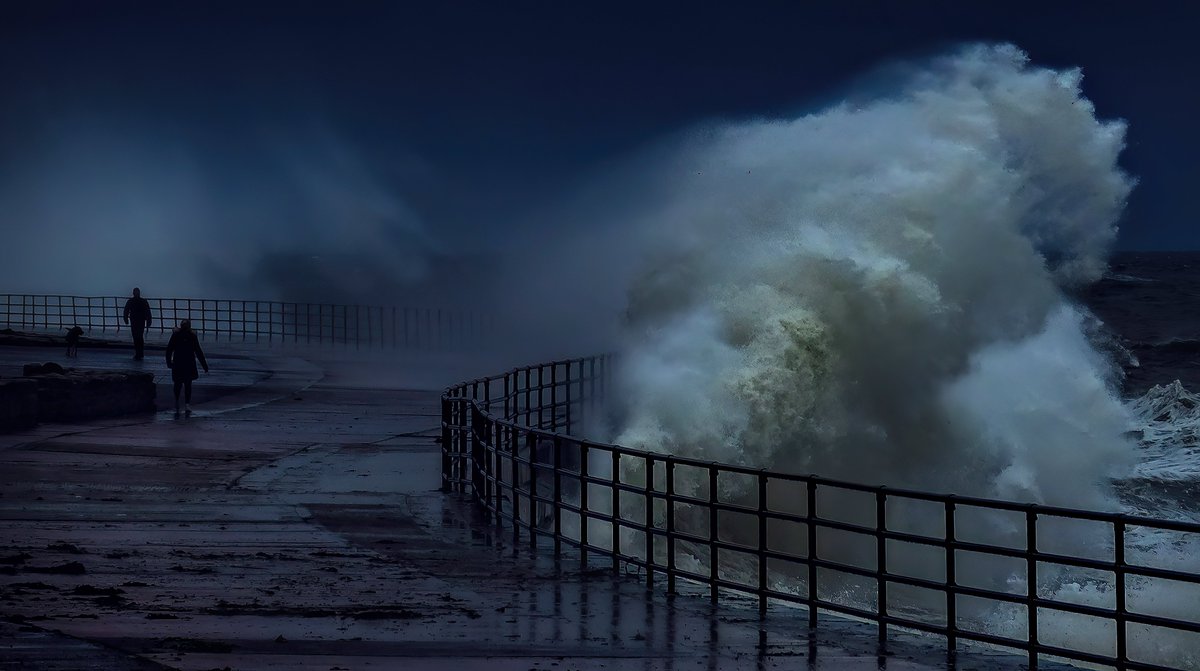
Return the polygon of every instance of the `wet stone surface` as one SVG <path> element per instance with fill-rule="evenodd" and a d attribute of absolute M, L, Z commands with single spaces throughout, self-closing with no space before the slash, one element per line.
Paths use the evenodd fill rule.
<path fill-rule="evenodd" d="M 600 562 L 584 566 L 575 558 L 552 559 L 548 550 L 488 526 L 463 499 L 438 493 L 438 393 L 427 391 L 355 388 L 302 358 L 265 355 L 226 359 L 251 374 L 230 373 L 224 395 L 211 394 L 191 418 L 176 420 L 168 413 L 132 420 L 43 426 L 0 436 L 0 659 L 0 668 L 61 669 L 490 669 L 707 669 L 711 668 L 922 669 L 946 667 L 937 641 L 897 640 L 889 656 L 875 656 L 874 627 L 830 619 L 810 640 L 803 610 L 774 608 L 761 619 L 752 602 L 724 601 L 716 607 L 700 596 L 670 596 Z M 959 668 L 1019 668 L 1019 660 L 1005 655 L 977 655 L 959 659 Z"/>

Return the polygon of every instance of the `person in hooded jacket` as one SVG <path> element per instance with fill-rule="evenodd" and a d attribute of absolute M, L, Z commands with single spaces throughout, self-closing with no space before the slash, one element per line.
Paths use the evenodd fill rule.
<path fill-rule="evenodd" d="M 187 415 L 191 415 L 190 403 L 192 390 L 192 381 L 198 379 L 197 358 L 206 373 L 210 371 L 197 336 L 191 328 L 190 320 L 185 319 L 171 336 L 166 349 L 166 365 L 171 369 L 175 402 L 175 415 L 178 419 L 180 412 L 180 393 L 182 388 L 184 395 L 184 407 Z"/>

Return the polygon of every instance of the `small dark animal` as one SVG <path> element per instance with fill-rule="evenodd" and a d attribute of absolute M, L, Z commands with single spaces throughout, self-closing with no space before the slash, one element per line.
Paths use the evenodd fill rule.
<path fill-rule="evenodd" d="M 77 349 L 80 338 L 84 332 L 82 328 L 77 325 L 67 331 L 66 340 L 67 346 L 66 355 L 69 357 L 77 357 Z"/>

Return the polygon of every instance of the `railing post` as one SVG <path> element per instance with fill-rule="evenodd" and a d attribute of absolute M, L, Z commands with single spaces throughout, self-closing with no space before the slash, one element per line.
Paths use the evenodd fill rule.
<path fill-rule="evenodd" d="M 557 385 L 558 379 L 557 371 L 558 365 L 556 362 L 551 365 L 551 392 L 550 396 L 551 400 L 551 431 L 557 431 L 558 427 Z"/>
<path fill-rule="evenodd" d="M 886 523 L 886 487 L 880 487 L 876 492 L 876 517 L 877 569 L 877 610 L 880 617 L 878 624 L 878 648 L 881 653 L 885 653 L 887 649 L 887 586 Z"/>
<path fill-rule="evenodd" d="M 952 494 L 945 500 L 945 538 L 946 542 L 945 551 L 946 556 L 945 575 L 947 588 L 946 595 L 947 641 L 948 654 L 952 657 L 956 655 L 957 648 L 956 579 L 955 522 L 955 502 Z"/>
<path fill-rule="evenodd" d="M 554 453 L 553 458 L 554 473 L 553 486 L 553 496 L 554 500 L 553 511 L 554 537 L 554 549 L 556 556 L 561 555 L 561 510 L 562 496 L 561 473 L 561 463 L 562 441 L 561 436 L 555 434 L 553 442 Z"/>
<path fill-rule="evenodd" d="M 507 372 L 503 375 L 504 387 L 504 396 L 503 400 L 504 408 L 504 419 L 510 421 L 513 419 L 511 408 L 512 387 L 511 382 L 512 374 Z"/>
<path fill-rule="evenodd" d="M 667 457 L 664 462 L 665 468 L 666 490 L 666 512 L 667 518 L 666 522 L 667 538 L 667 577 L 668 581 L 667 590 L 668 594 L 673 595 L 676 589 L 675 560 L 675 491 L 674 470 L 675 462 L 671 457 Z"/>
<path fill-rule="evenodd" d="M 613 569 L 614 573 L 619 573 L 620 565 L 620 476 L 620 453 L 612 449 L 611 454 L 612 467 L 611 486 L 612 533 Z"/>
<path fill-rule="evenodd" d="M 481 473 L 478 466 L 484 450 L 483 441 L 480 434 L 483 430 L 483 419 L 475 404 L 464 400 L 464 405 L 470 408 L 470 427 L 471 461 L 473 465 L 471 471 L 472 498 L 477 501 L 481 490 L 486 488 L 485 480 L 481 481 Z"/>
<path fill-rule="evenodd" d="M 545 415 L 545 364 L 537 366 L 538 375 L 537 384 L 537 428 L 541 429 L 546 426 Z"/>
<path fill-rule="evenodd" d="M 713 603 L 717 603 L 719 592 L 718 584 L 719 576 L 719 551 L 717 545 L 719 538 L 718 528 L 719 518 L 717 486 L 718 480 L 718 471 L 715 464 L 711 464 L 708 469 L 709 507 L 709 523 L 710 577 L 711 583 L 710 598 Z"/>
<path fill-rule="evenodd" d="M 767 536 L 768 530 L 768 520 L 767 516 L 768 504 L 767 488 L 768 484 L 768 472 L 763 468 L 757 475 L 758 491 L 758 560 L 759 578 L 758 582 L 759 602 L 759 614 L 765 614 L 767 610 L 768 570 L 767 554 L 768 550 Z"/>
<path fill-rule="evenodd" d="M 442 432 L 441 430 L 442 466 L 442 492 L 451 492 L 450 482 L 452 474 L 452 459 L 449 451 L 451 447 L 450 442 L 450 431 L 449 424 L 451 420 L 451 404 L 449 398 L 444 395 L 441 400 Z"/>
<path fill-rule="evenodd" d="M 508 454 L 510 467 L 509 471 L 511 479 L 510 488 L 511 497 L 510 504 L 512 510 L 513 542 L 515 546 L 519 541 L 520 524 L 521 520 L 520 511 L 520 499 L 519 456 L 521 440 L 515 436 Z M 531 434 L 527 428 L 523 434 L 527 443 Z M 439 333 L 441 328 L 439 320 Z M 440 321 L 440 309 L 438 313 Z"/>
<path fill-rule="evenodd" d="M 461 408 L 458 416 L 462 422 L 462 429 L 458 430 L 458 454 L 470 454 L 470 480 L 472 484 L 474 502 L 479 500 L 479 483 L 485 492 L 491 486 L 486 477 L 487 456 L 483 446 L 479 441 L 479 433 L 483 419 L 475 411 L 475 404 L 466 398 L 467 388 L 463 386 L 457 406 Z M 468 438 L 470 442 L 470 452 L 466 451 Z M 485 466 L 480 466 L 481 459 Z M 470 412 L 469 421 L 466 415 Z"/>
<path fill-rule="evenodd" d="M 527 366 L 524 370 L 525 376 L 524 384 L 525 400 L 525 423 L 528 427 L 532 420 L 532 395 L 531 368 Z M 540 406 L 540 398 L 539 403 Z"/>
<path fill-rule="evenodd" d="M 654 576 L 654 553 L 655 541 L 653 512 L 654 508 L 653 489 L 655 462 L 654 457 L 648 455 L 645 459 L 645 523 L 646 527 L 645 542 L 645 553 L 648 589 L 653 588 Z"/>
<path fill-rule="evenodd" d="M 1120 669 L 1128 664 L 1126 616 L 1127 612 L 1126 593 L 1126 587 L 1125 528 L 1125 521 L 1118 520 L 1113 522 L 1114 530 L 1115 598 L 1116 655 Z"/>
<path fill-rule="evenodd" d="M 587 516 L 588 506 L 588 492 L 589 488 L 588 479 L 588 472 L 589 450 L 586 442 L 581 442 L 580 447 L 581 462 L 580 467 L 580 515 L 580 555 L 581 567 L 586 569 L 588 548 L 588 520 Z"/>
<path fill-rule="evenodd" d="M 1028 667 L 1031 671 L 1038 668 L 1038 614 L 1037 603 L 1038 599 L 1037 590 L 1037 517 L 1036 506 L 1030 505 L 1026 512 L 1027 552 L 1027 604 L 1028 626 Z"/>
<path fill-rule="evenodd" d="M 537 447 L 540 442 L 539 437 L 531 431 L 527 436 L 527 448 L 529 463 L 529 478 L 528 482 L 529 492 L 528 496 L 529 506 L 528 526 L 530 531 L 529 538 L 531 548 L 536 548 L 538 520 L 537 507 Z"/>
<path fill-rule="evenodd" d="M 564 421 L 565 424 L 564 431 L 571 433 L 575 430 L 573 419 L 572 394 L 572 381 L 571 371 L 572 363 L 569 359 L 566 364 L 565 397 L 565 405 L 566 411 Z"/>
<path fill-rule="evenodd" d="M 807 506 L 806 510 L 808 545 L 808 587 L 809 629 L 816 629 L 818 623 L 817 600 L 818 596 L 817 585 L 817 568 L 816 561 L 818 557 L 817 548 L 816 509 L 817 500 L 816 495 L 817 484 L 815 475 L 810 475 L 806 481 L 806 490 Z"/>
<path fill-rule="evenodd" d="M 493 436 L 494 440 L 490 445 L 491 449 L 486 451 L 483 455 L 484 461 L 482 466 L 484 474 L 484 497 L 485 509 L 488 513 L 489 517 L 497 523 L 501 522 L 500 514 L 501 500 L 500 486 L 497 480 L 500 471 L 499 464 L 499 439 Z"/>

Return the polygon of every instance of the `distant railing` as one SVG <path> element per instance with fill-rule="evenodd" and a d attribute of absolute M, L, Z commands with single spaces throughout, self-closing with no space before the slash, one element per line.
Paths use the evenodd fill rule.
<path fill-rule="evenodd" d="M 595 423 L 609 382 L 610 358 L 601 356 L 535 365 L 449 387 L 442 397 L 442 490 L 466 493 L 500 525 L 510 527 L 516 542 L 524 529 L 533 548 L 546 538 L 557 555 L 572 547 L 586 566 L 592 554 L 609 558 L 614 571 L 634 569 L 652 586 L 662 578 L 672 594 L 681 580 L 706 587 L 713 601 L 730 592 L 753 596 L 763 612 L 770 602 L 804 605 L 809 628 L 817 627 L 822 610 L 875 622 L 880 652 L 886 652 L 891 631 L 918 631 L 943 637 L 948 653 L 981 644 L 1025 652 L 1031 669 L 1041 661 L 1068 660 L 1113 668 L 1158 671 L 1190 667 L 1197 662 L 1177 660 L 1200 649 L 1200 607 L 1194 599 L 1186 620 L 1154 597 L 1131 606 L 1129 597 L 1139 588 L 1174 593 L 1200 585 L 1198 573 L 1135 558 L 1136 534 L 1170 534 L 1179 548 L 1200 540 L 1200 524 L 873 486 L 660 454 L 587 440 L 576 435 Z M 1045 581 L 1063 570 L 1090 572 L 1105 605 L 1069 601 L 1047 592 Z M 1060 537 L 1073 525 L 1086 525 L 1101 538 L 1087 552 L 1064 550 Z M 966 605 L 974 612 L 1004 609 L 1025 632 L 1020 636 L 964 615 Z M 976 568 L 1002 562 L 1008 575 L 1024 577 L 1015 584 L 979 581 Z M 979 521 L 999 516 L 1009 521 L 1009 536 L 1002 542 L 980 531 Z M 1096 640 L 1063 634 L 1063 618 L 1109 638 L 1098 650 Z"/>
<path fill-rule="evenodd" d="M 167 336 L 184 319 L 190 319 L 193 327 L 204 339 L 316 344 L 346 344 L 363 347 L 435 349 L 468 349 L 484 344 L 492 333 L 494 324 L 488 315 L 467 310 L 242 300 L 182 298 L 147 298 L 154 318 L 147 336 Z M 56 295 L 0 294 L 0 328 L 59 331 L 78 325 L 87 332 L 115 332 L 129 329 L 122 316 L 127 297 L 91 297 Z"/>

